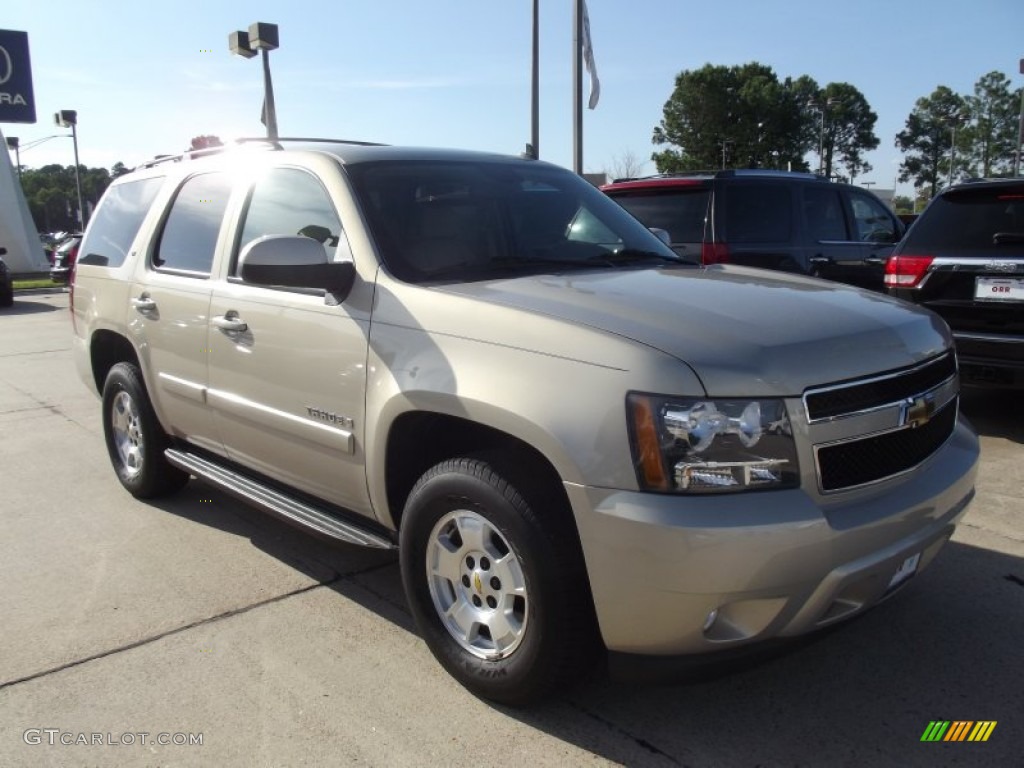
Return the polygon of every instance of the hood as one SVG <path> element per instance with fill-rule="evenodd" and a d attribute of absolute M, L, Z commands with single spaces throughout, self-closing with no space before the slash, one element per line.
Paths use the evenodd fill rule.
<path fill-rule="evenodd" d="M 443 286 L 443 291 L 592 327 L 657 349 L 691 366 L 711 396 L 798 396 L 806 388 L 903 367 L 936 355 L 953 344 L 944 322 L 930 311 L 885 296 L 831 282 L 742 267 L 716 265 L 708 268 L 690 267 L 608 271 L 537 276 Z"/>

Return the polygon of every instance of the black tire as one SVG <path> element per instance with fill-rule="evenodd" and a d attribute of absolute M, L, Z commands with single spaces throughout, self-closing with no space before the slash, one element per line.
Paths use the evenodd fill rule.
<path fill-rule="evenodd" d="M 170 443 L 158 421 L 152 407 L 140 372 L 136 366 L 128 363 L 118 363 L 110 369 L 103 388 L 102 409 L 105 440 L 110 458 L 118 478 L 124 488 L 137 498 L 152 498 L 173 493 L 185 485 L 189 479 L 189 474 L 170 465 L 163 454 Z"/>
<path fill-rule="evenodd" d="M 0 288 L 0 307 L 5 308 L 11 307 L 13 304 L 13 289 L 4 290 Z"/>
<path fill-rule="evenodd" d="M 445 461 L 424 474 L 410 493 L 403 516 L 400 538 L 401 573 L 408 602 L 426 644 L 445 669 L 475 695 L 515 707 L 530 704 L 571 683 L 595 661 L 600 646 L 578 538 L 567 509 L 534 507 L 529 500 L 548 499 L 553 495 L 531 492 L 530 481 L 517 479 L 513 486 L 493 463 L 472 457 Z M 472 537 L 478 525 L 479 542 L 466 541 Z M 431 563 L 439 563 L 431 576 Z"/>

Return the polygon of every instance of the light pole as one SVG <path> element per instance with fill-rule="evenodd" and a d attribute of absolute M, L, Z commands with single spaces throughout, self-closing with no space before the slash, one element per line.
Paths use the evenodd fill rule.
<path fill-rule="evenodd" d="M 722 140 L 720 143 L 721 147 L 722 159 L 722 163 L 721 167 L 723 171 L 726 167 L 726 161 L 728 148 L 733 142 L 730 140 Z"/>
<path fill-rule="evenodd" d="M 814 99 L 808 100 L 808 107 L 819 110 L 820 119 L 819 140 L 819 167 L 818 176 L 825 176 L 824 149 L 825 114 L 828 107 L 832 106 L 839 103 L 837 99 L 829 97 L 822 104 Z"/>
<path fill-rule="evenodd" d="M 62 110 L 54 114 L 55 125 L 66 128 L 71 128 L 74 147 L 75 175 L 78 205 L 78 212 L 79 232 L 84 231 L 87 221 L 83 203 L 79 166 L 79 161 L 77 139 L 77 110 Z"/>
<path fill-rule="evenodd" d="M 278 131 L 274 96 L 269 61 L 269 51 L 279 48 L 278 25 L 258 22 L 250 25 L 247 31 L 236 31 L 229 34 L 229 50 L 234 54 L 249 58 L 254 57 L 259 50 L 262 54 L 264 82 L 264 101 L 263 116 L 261 120 L 267 127 L 267 138 L 275 142 L 278 138 Z"/>
<path fill-rule="evenodd" d="M 20 183 L 22 179 L 22 170 L 20 161 L 19 138 L 17 137 L 7 137 L 6 142 L 9 149 L 13 149 L 15 153 L 19 182 Z"/>

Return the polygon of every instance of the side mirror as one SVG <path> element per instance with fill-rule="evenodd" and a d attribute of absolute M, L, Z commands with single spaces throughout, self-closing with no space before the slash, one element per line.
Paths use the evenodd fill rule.
<path fill-rule="evenodd" d="M 8 250 L 4 247 L 0 246 L 0 256 L 6 255 Z"/>
<path fill-rule="evenodd" d="M 660 240 L 667 246 L 671 246 L 671 236 L 669 232 L 664 229 L 655 227 L 650 227 L 649 230 Z"/>
<path fill-rule="evenodd" d="M 240 258 L 240 275 L 244 281 L 258 285 L 326 290 L 336 304 L 343 301 L 351 290 L 355 276 L 354 264 L 350 261 L 329 262 L 322 244 L 308 237 L 291 235 L 266 235 L 254 240 L 243 248 Z"/>

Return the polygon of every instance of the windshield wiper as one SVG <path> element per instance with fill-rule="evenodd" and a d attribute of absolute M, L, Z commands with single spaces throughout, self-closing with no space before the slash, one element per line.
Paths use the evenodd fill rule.
<path fill-rule="evenodd" d="M 524 257 L 518 256 L 497 258 L 479 262 L 461 262 L 430 271 L 423 278 L 427 280 L 443 279 L 453 276 L 461 276 L 479 278 L 483 275 L 504 270 L 533 267 L 546 267 L 555 266 L 570 267 L 580 269 L 593 269 L 594 263 L 587 260 L 579 259 L 533 257 Z"/>
<path fill-rule="evenodd" d="M 591 261 L 604 261 L 610 264 L 617 264 L 655 259 L 675 263 L 691 263 L 674 254 L 670 255 L 656 251 L 631 248 L 625 248 L 620 250 L 590 257 Z"/>
<path fill-rule="evenodd" d="M 1024 232 L 998 232 L 994 234 L 992 239 L 994 244 L 999 245 L 1006 243 L 1020 243 L 1024 242 Z"/>

